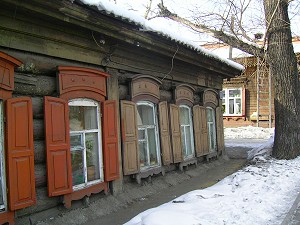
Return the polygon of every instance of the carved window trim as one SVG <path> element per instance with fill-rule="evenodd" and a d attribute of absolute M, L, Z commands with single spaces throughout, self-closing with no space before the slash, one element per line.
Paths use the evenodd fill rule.
<path fill-rule="evenodd" d="M 208 89 L 204 91 L 203 96 L 203 106 L 206 107 L 210 107 L 214 109 L 216 109 L 219 105 L 219 100 L 218 96 L 219 96 L 216 90 L 212 89 Z"/>
<path fill-rule="evenodd" d="M 194 104 L 194 94 L 195 90 L 192 86 L 185 84 L 181 84 L 177 86 L 176 85 L 175 93 L 175 97 L 176 105 L 186 105 L 190 107 L 192 107 Z"/>
<path fill-rule="evenodd" d="M 149 101 L 158 104 L 160 100 L 160 91 L 159 89 L 162 82 L 158 79 L 152 76 L 148 75 L 137 75 L 132 78 L 131 87 L 131 95 L 132 101 L 136 103 L 140 101 Z"/>
<path fill-rule="evenodd" d="M 96 100 L 102 102 L 105 100 L 106 94 L 107 85 L 106 84 L 106 80 L 110 75 L 104 72 L 92 69 L 79 67 L 59 66 L 58 68 L 59 90 L 60 97 L 67 100 L 77 98 L 88 98 Z"/>
<path fill-rule="evenodd" d="M 22 62 L 11 56 L 3 52 L 0 52 L 0 99 L 7 100 L 7 99 L 12 98 L 12 92 L 14 89 L 14 71 L 15 67 L 23 65 L 22 64 Z"/>

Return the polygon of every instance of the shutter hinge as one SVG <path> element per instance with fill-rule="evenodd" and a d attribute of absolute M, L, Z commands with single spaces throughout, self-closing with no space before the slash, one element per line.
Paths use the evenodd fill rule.
<path fill-rule="evenodd" d="M 3 117 L 3 122 L 6 123 L 7 121 L 6 117 Z"/>

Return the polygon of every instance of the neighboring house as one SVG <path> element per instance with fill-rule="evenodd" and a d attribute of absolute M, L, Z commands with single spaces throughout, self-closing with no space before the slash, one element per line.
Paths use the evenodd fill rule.
<path fill-rule="evenodd" d="M 102 9 L 84 4 L 80 1 L 58 0 L 49 1 L 29 0 L 24 1 L 6 0 L 1 2 L 0 17 L 1 21 L 0 58 L 0 121 L 1 125 L 0 172 L 0 224 L 8 222 L 12 224 L 21 217 L 28 216 L 63 205 L 69 209 L 73 201 L 86 198 L 92 194 L 112 192 L 121 192 L 123 183 L 130 182 L 133 177 L 139 184 L 143 178 L 183 168 L 188 165 L 200 163 L 204 160 L 220 156 L 224 148 L 223 124 L 219 93 L 222 89 L 222 81 L 240 74 L 243 68 L 238 64 L 211 54 L 201 48 L 195 47 L 158 30 L 145 30 L 142 21 L 112 13 L 109 8 Z"/>
<path fill-rule="evenodd" d="M 232 56 L 233 60 L 243 65 L 245 69 L 241 75 L 228 79 L 224 79 L 223 84 L 223 90 L 220 94 L 222 99 L 224 127 L 235 127 L 253 125 L 251 126 L 270 127 L 275 127 L 274 114 L 274 86 L 266 63 L 256 58 L 237 49 L 233 49 L 233 53 Z M 202 46 L 223 57 L 229 57 L 229 46 L 225 44 L 211 44 Z M 294 50 L 300 65 L 300 38 L 296 36 L 293 40 Z M 260 117 L 256 117 L 259 113 Z"/>

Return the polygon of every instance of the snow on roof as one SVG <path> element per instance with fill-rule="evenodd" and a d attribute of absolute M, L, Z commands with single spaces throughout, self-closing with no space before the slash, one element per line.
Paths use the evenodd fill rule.
<path fill-rule="evenodd" d="M 186 46 L 195 51 L 199 52 L 208 57 L 215 59 L 232 67 L 238 70 L 244 70 L 244 66 L 237 63 L 228 59 L 222 57 L 202 47 L 195 43 L 191 40 L 184 36 L 184 32 L 178 32 L 178 27 L 170 26 L 170 23 L 166 22 L 169 20 L 158 21 L 146 20 L 141 16 L 134 12 L 126 9 L 108 1 L 109 0 L 79 0 L 87 5 L 96 5 L 99 11 L 104 11 L 108 14 L 121 18 L 122 20 L 130 22 L 140 26 L 142 31 L 150 31 L 171 39 L 178 43 L 180 43 Z"/>

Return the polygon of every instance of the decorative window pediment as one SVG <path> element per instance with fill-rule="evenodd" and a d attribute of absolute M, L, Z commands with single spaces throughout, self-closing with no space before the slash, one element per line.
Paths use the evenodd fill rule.
<path fill-rule="evenodd" d="M 195 89 L 191 86 L 184 84 L 180 84 L 182 85 L 178 85 L 175 90 L 175 95 L 176 103 L 177 105 L 182 104 L 188 105 L 189 106 L 193 106 L 194 102 L 194 93 Z"/>
<path fill-rule="evenodd" d="M 133 76 L 131 87 L 131 93 L 132 101 L 136 102 L 140 100 L 148 100 L 152 102 L 157 103 L 159 102 L 160 96 L 159 86 L 160 86 L 162 82 L 154 77 L 147 75 L 138 75 L 134 77 Z"/>
<path fill-rule="evenodd" d="M 17 66 L 21 66 L 22 62 L 3 52 L 0 52 L 0 86 L 1 98 L 3 99 L 7 99 L 11 97 L 12 96 L 12 92 L 14 89 L 14 68 Z"/>
<path fill-rule="evenodd" d="M 110 76 L 109 74 L 96 70 L 86 68 L 76 67 L 62 66 L 58 67 L 59 73 L 58 72 L 59 80 L 59 86 L 60 96 L 67 99 L 81 97 L 91 98 L 96 100 L 103 101 L 106 94 L 106 78 Z"/>
<path fill-rule="evenodd" d="M 215 91 L 211 90 L 205 90 L 203 94 L 203 102 L 204 106 L 209 106 L 213 108 L 216 108 L 219 104 L 219 100 L 217 96 L 217 93 Z"/>

